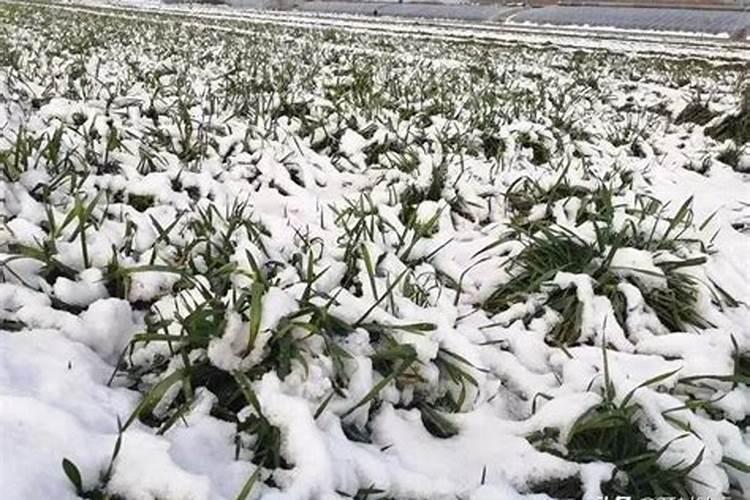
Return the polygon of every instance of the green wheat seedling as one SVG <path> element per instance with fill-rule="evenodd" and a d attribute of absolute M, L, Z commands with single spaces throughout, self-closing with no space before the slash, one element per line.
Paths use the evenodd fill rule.
<path fill-rule="evenodd" d="M 297 465 L 286 453 L 284 425 L 277 426 L 255 391 L 263 377 L 276 376 L 286 388 L 308 383 L 319 394 L 305 398 L 317 425 L 340 425 L 345 438 L 388 455 L 390 443 L 379 443 L 375 422 L 386 408 L 413 413 L 435 443 L 449 447 L 462 443 L 463 413 L 489 407 L 515 419 L 559 393 L 546 389 L 533 397 L 504 400 L 507 379 L 483 367 L 478 354 L 502 349 L 524 362 L 504 341 L 481 337 L 509 326 L 494 315 L 525 308 L 517 327 L 531 330 L 548 318 L 544 360 L 559 350 L 574 358 L 582 342 L 584 305 L 574 289 L 551 284 L 560 271 L 586 276 L 595 294 L 611 303 L 614 319 L 633 341 L 624 286 L 662 326 L 658 333 L 703 333 L 723 313 L 729 318 L 746 305 L 708 271 L 723 239 L 707 234 L 713 216 L 697 222 L 690 199 L 675 206 L 662 200 L 663 184 L 648 185 L 663 169 L 665 147 L 679 139 L 689 157 L 706 134 L 702 157 L 739 168 L 746 152 L 747 63 L 738 60 L 623 53 L 605 49 L 562 50 L 550 44 L 485 40 L 466 43 L 429 36 L 258 22 L 253 16 L 202 15 L 182 9 L 148 11 L 31 2 L 0 5 L 0 279 L 15 298 L 17 287 L 33 290 L 54 311 L 78 317 L 99 298 L 127 301 L 138 328 L 116 363 L 109 385 L 137 390 L 141 399 L 122 423 L 110 462 L 98 478 L 85 478 L 69 459 L 62 464 L 73 491 L 82 498 L 124 500 L 108 492 L 123 436 L 137 426 L 168 439 L 175 428 L 188 424 L 206 392 L 212 394 L 209 415 L 234 427 L 235 459 L 247 461 L 248 476 L 235 494 L 243 500 L 283 487 Z M 565 443 L 557 429 L 542 429 L 528 440 L 572 463 L 609 462 L 617 469 L 602 494 L 691 495 L 702 454 L 668 465 L 676 444 L 650 441 L 637 392 L 651 390 L 674 374 L 655 377 L 621 399 L 610 382 L 605 352 L 605 381 L 600 403 L 577 421 Z M 678 403 L 662 413 L 666 424 L 699 438 L 684 415 L 721 421 L 745 433 L 748 416 L 725 411 L 728 394 L 748 385 L 750 358 L 737 332 L 732 367 L 725 373 L 690 373 L 668 390 Z M 583 495 L 582 477 L 534 479 L 523 492 L 569 498 Z M 358 484 L 337 494 L 347 498 L 397 498 L 393 486 L 358 475 Z M 0 320 L 7 335 L 33 335 L 19 305 L 9 299 Z M 622 269 L 612 263 L 621 249 L 634 249 L 651 258 L 656 270 Z M 736 475 L 749 471 L 739 454 L 726 452 L 717 466 L 728 474 L 733 495 Z M 228 359 L 234 368 L 219 362 L 211 348 L 239 332 Z M 672 117 L 674 95 L 694 100 Z M 65 292 L 66 285 L 93 292 L 85 301 Z M 491 486 L 493 464 L 486 464 L 479 483 Z M 274 301 L 283 294 L 288 310 L 277 316 Z M 373 376 L 369 387 L 361 387 L 361 375 Z"/>
<path fill-rule="evenodd" d="M 608 298 L 620 323 L 625 324 L 626 305 L 617 285 L 623 280 L 610 266 L 617 250 L 621 248 L 633 248 L 650 251 L 676 251 L 696 245 L 694 239 L 685 236 L 692 223 L 691 200 L 687 200 L 671 218 L 662 214 L 664 209 L 654 205 L 652 200 L 635 208 L 618 207 L 612 190 L 602 187 L 593 192 L 585 188 L 574 189 L 560 179 L 549 189 L 543 189 L 536 183 L 527 179 L 523 179 L 510 187 L 507 197 L 512 208 L 522 214 L 537 205 L 546 205 L 545 213 L 549 214 L 553 203 L 573 197 L 584 200 L 576 217 L 576 223 L 594 222 L 596 230 L 596 241 L 592 243 L 582 239 L 568 228 L 559 226 L 548 219 L 514 225 L 514 237 L 524 242 L 524 248 L 510 263 L 512 279 L 500 288 L 483 304 L 491 312 L 502 311 L 514 303 L 524 301 L 533 294 L 544 292 L 547 283 L 560 272 L 589 275 L 594 281 L 594 292 Z M 666 327 L 673 331 L 680 331 L 691 325 L 702 329 L 711 325 L 697 310 L 700 281 L 681 270 L 704 264 L 707 258 L 699 253 L 692 257 L 670 260 L 657 264 L 666 278 L 666 287 L 652 288 L 644 286 L 640 280 L 631 280 L 640 290 L 646 303 Z M 550 332 L 549 339 L 556 344 L 569 345 L 578 341 L 582 318 L 582 306 L 573 289 L 547 291 L 545 305 L 561 314 L 561 319 Z M 617 210 L 627 209 L 639 222 L 655 216 L 650 229 L 638 229 L 639 225 L 632 221 L 617 232 L 612 229 L 611 218 Z M 657 235 L 656 227 L 663 222 L 667 227 Z M 648 277 L 650 272 L 638 270 Z M 491 251 L 491 246 L 484 251 Z"/>

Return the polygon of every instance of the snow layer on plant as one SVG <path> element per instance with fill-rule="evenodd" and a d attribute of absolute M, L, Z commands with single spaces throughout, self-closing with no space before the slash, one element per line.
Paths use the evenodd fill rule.
<path fill-rule="evenodd" d="M 748 53 L 702 41 L 628 34 L 622 43 L 557 31 L 520 34 L 467 24 L 385 22 L 378 25 L 344 17 L 156 6 L 147 11 L 122 6 L 3 4 L 0 8 L 0 451 L 0 482 L 9 498 L 76 498 L 60 464 L 64 457 L 77 465 L 86 490 L 98 488 L 131 499 L 232 499 L 254 478 L 248 498 L 337 499 L 366 495 L 403 499 L 542 499 L 561 495 L 563 484 L 585 499 L 598 498 L 612 487 L 616 464 L 596 459 L 575 462 L 568 448 L 581 423 L 607 405 L 636 404 L 635 423 L 653 451 L 666 447 L 658 466 L 697 462 L 684 482 L 694 495 L 747 494 L 750 337 L 746 154 L 739 154 L 733 169 L 725 147 L 742 141 L 741 130 L 728 142 L 711 138 L 707 129 L 744 105 L 739 89 Z M 529 252 L 552 238 L 566 239 L 575 253 L 553 269 Z M 676 124 L 674 119 L 695 95 L 709 95 L 710 122 Z M 572 317 L 577 336 L 559 343 L 554 330 Z M 128 423 L 106 479 L 118 434 L 118 421 Z M 690 61 L 670 59 L 669 54 L 690 54 Z"/>

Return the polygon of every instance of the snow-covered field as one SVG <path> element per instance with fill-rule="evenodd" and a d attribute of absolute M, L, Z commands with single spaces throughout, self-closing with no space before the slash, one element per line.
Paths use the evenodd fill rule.
<path fill-rule="evenodd" d="M 254 13 L 233 16 L 225 9 L 123 9 L 0 2 L 0 493 L 3 499 L 440 499 L 599 498 L 604 495 L 746 498 L 750 493 L 750 72 L 746 53 L 717 41 L 648 37 L 577 39 L 571 32 L 490 32 L 479 27 L 427 26 Z"/>
<path fill-rule="evenodd" d="M 579 6 L 574 8 L 562 6 L 550 6 L 540 9 L 527 9 L 514 16 L 514 21 L 541 24 L 571 25 L 614 26 L 622 28 L 639 29 L 687 31 L 709 33 L 726 33 L 733 34 L 745 29 L 750 29 L 750 10 L 739 10 L 672 8 L 601 6 Z"/>

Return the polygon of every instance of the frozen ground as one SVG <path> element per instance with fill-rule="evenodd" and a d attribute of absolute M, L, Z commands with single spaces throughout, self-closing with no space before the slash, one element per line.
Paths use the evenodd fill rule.
<path fill-rule="evenodd" d="M 179 8 L 136 9 L 0 2 L 0 479 L 4 498 L 182 499 L 597 499 L 600 495 L 746 497 L 750 489 L 750 265 L 750 99 L 747 52 L 725 41 L 640 33 L 583 38 L 567 30 L 498 30 L 472 24 L 377 22 L 345 17 Z"/>

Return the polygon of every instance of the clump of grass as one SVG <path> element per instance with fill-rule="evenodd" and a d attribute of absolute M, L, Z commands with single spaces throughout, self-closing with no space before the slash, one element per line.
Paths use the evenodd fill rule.
<path fill-rule="evenodd" d="M 531 149 L 532 153 L 532 157 L 531 160 L 534 165 L 543 165 L 549 162 L 552 156 L 552 153 L 548 147 L 540 140 L 535 140 L 529 133 L 524 133 L 519 136 L 518 141 L 519 144 L 522 148 Z"/>
<path fill-rule="evenodd" d="M 253 461 L 256 465 L 271 469 L 282 467 L 290 468 L 289 464 L 283 459 L 281 452 L 281 431 L 270 423 L 263 413 L 261 405 L 254 392 L 249 378 L 240 372 L 235 374 L 235 378 L 247 405 L 251 407 L 254 412 L 238 423 L 238 432 L 245 432 L 255 437 L 252 445 Z"/>
<path fill-rule="evenodd" d="M 716 159 L 729 166 L 736 170 L 739 164 L 741 156 L 741 149 L 737 147 L 734 143 L 731 143 L 726 147 L 717 155 Z"/>
<path fill-rule="evenodd" d="M 32 163 L 35 152 L 40 149 L 42 143 L 42 139 L 31 136 L 24 128 L 20 128 L 16 134 L 12 148 L 0 151 L 0 168 L 2 169 L 3 179 L 8 182 L 14 182 L 18 180 L 21 174 L 27 171 L 33 166 Z"/>
<path fill-rule="evenodd" d="M 685 123 L 691 123 L 703 126 L 712 120 L 716 116 L 715 113 L 710 110 L 707 104 L 702 101 L 699 96 L 689 103 L 676 117 L 674 123 L 678 125 Z"/>
<path fill-rule="evenodd" d="M 630 185 L 632 180 L 627 173 L 612 174 L 611 179 L 603 180 L 598 189 L 592 190 L 584 185 L 571 182 L 569 168 L 565 165 L 553 182 L 548 186 L 539 181 L 526 176 L 520 178 L 510 185 L 506 191 L 505 196 L 506 203 L 512 217 L 514 224 L 530 229 L 538 226 L 547 226 L 551 221 L 553 206 L 559 201 L 575 197 L 588 200 L 595 205 L 598 211 L 611 211 L 612 207 L 606 204 L 611 201 L 611 193 L 620 191 Z M 544 213 L 541 219 L 529 221 L 528 217 L 533 209 L 539 206 L 544 206 Z M 576 222 L 583 222 L 589 213 L 582 209 Z"/>
<path fill-rule="evenodd" d="M 541 228 L 530 236 L 531 239 L 524 249 L 513 261 L 514 266 L 520 267 L 522 271 L 514 276 L 509 283 L 501 287 L 483 304 L 489 311 L 503 310 L 505 305 L 524 299 L 529 294 L 539 290 L 543 284 L 553 278 L 557 272 L 587 273 L 592 274 L 597 270 L 593 266 L 598 253 L 594 247 L 587 244 L 575 236 L 563 231 L 547 228 Z"/>
<path fill-rule="evenodd" d="M 668 372 L 654 377 L 640 384 L 622 398 L 618 398 L 610 376 L 607 350 L 603 346 L 603 380 L 600 403 L 590 409 L 577 420 L 571 430 L 563 447 L 559 445 L 559 432 L 555 429 L 546 429 L 544 433 L 530 436 L 531 443 L 544 450 L 578 463 L 601 462 L 611 463 L 615 467 L 610 479 L 602 485 L 602 493 L 606 495 L 626 495 L 641 498 L 661 496 L 690 497 L 693 493 L 692 486 L 695 481 L 690 474 L 703 461 L 703 450 L 688 462 L 684 461 L 665 466 L 662 459 L 673 443 L 688 436 L 684 434 L 662 445 L 654 444 L 641 429 L 649 424 L 644 419 L 640 405 L 633 400 L 636 392 L 658 384 L 674 375 L 676 371 Z"/>
<path fill-rule="evenodd" d="M 583 495 L 583 484 L 579 475 L 575 474 L 574 475 L 562 478 L 551 478 L 536 482 L 532 482 L 529 487 L 529 493 L 538 494 L 545 494 L 553 498 L 581 498 Z"/>
<path fill-rule="evenodd" d="M 742 92 L 740 109 L 736 113 L 727 115 L 719 122 L 705 130 L 706 135 L 718 141 L 733 140 L 735 144 L 745 144 L 750 142 L 750 86 L 746 86 Z"/>
<path fill-rule="evenodd" d="M 607 495 L 633 495 L 640 497 L 663 496 L 688 497 L 692 494 L 690 473 L 702 462 L 703 452 L 699 453 L 690 463 L 679 463 L 665 468 L 659 461 L 667 451 L 672 442 L 655 449 L 640 429 L 639 407 L 635 404 L 617 405 L 610 401 L 605 401 L 593 409 L 576 423 L 571 432 L 567 445 L 568 451 L 567 458 L 577 462 L 603 461 L 614 464 L 616 468 L 612 479 L 603 485 L 602 492 Z"/>
<path fill-rule="evenodd" d="M 611 190 L 602 188 L 585 197 L 576 215 L 576 223 L 593 223 L 596 233 L 596 242 L 584 241 L 570 229 L 556 225 L 549 220 L 522 225 L 514 224 L 512 237 L 524 242 L 524 249 L 509 262 L 508 269 L 513 278 L 497 289 L 484 303 L 483 307 L 493 313 L 503 311 L 513 304 L 526 301 L 530 296 L 541 294 L 545 297 L 542 308 L 550 308 L 560 314 L 561 319 L 550 332 L 549 340 L 558 345 L 571 345 L 579 339 L 582 319 L 582 305 L 573 289 L 550 289 L 547 283 L 560 272 L 589 275 L 592 279 L 594 293 L 608 298 L 621 325 L 625 327 L 627 309 L 624 298 L 618 286 L 623 280 L 610 265 L 619 248 L 634 248 L 650 252 L 683 250 L 695 243 L 683 236 L 691 225 L 692 217 L 689 199 L 673 217 L 665 219 L 654 200 L 647 202 L 642 209 L 626 209 L 638 217 L 618 231 L 613 230 L 612 221 L 616 211 L 622 211 L 625 207 L 617 207 Z M 637 279 L 627 278 L 627 281 L 639 288 L 646 303 L 666 327 L 673 331 L 681 331 L 690 325 L 702 328 L 710 326 L 697 310 L 699 283 L 692 276 L 680 270 L 705 263 L 705 255 L 655 264 L 663 271 L 667 286 L 660 288 L 649 288 Z M 557 182 L 551 190 L 540 190 L 538 185 L 533 183 L 512 185 L 510 204 L 523 211 L 539 202 L 549 207 L 552 201 L 572 192 L 569 187 Z M 654 216 L 652 231 L 638 229 L 645 216 Z M 668 229 L 656 237 L 656 226 L 661 223 L 668 223 Z"/>
<path fill-rule="evenodd" d="M 655 116 L 644 111 L 637 113 L 628 113 L 623 117 L 616 121 L 612 122 L 607 129 L 606 139 L 613 145 L 617 147 L 627 146 L 634 156 L 643 157 L 643 151 L 641 151 L 640 142 L 646 139 L 656 122 Z"/>
<path fill-rule="evenodd" d="M 581 417 L 572 428 L 567 441 L 567 457 L 577 462 L 603 461 L 615 464 L 615 470 L 612 479 L 603 485 L 603 493 L 616 495 L 625 494 L 641 497 L 662 495 L 686 497 L 692 495 L 690 473 L 703 461 L 703 450 L 689 463 L 681 462 L 665 467 L 659 462 L 675 440 L 686 438 L 687 434 L 678 437 L 657 448 L 649 440 L 640 428 L 643 424 L 640 407 L 633 399 L 637 391 L 658 384 L 674 375 L 676 371 L 668 372 L 649 379 L 635 387 L 618 402 L 615 389 L 610 376 L 607 349 L 603 346 L 603 376 L 602 401 Z"/>
<path fill-rule="evenodd" d="M 140 212 L 145 212 L 149 208 L 151 208 L 154 204 L 154 197 L 150 195 L 142 195 L 128 194 L 128 204 L 136 210 Z"/>

